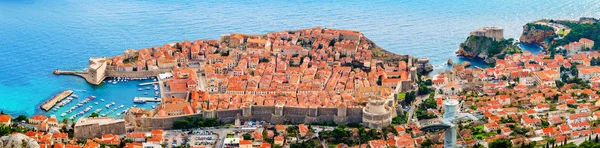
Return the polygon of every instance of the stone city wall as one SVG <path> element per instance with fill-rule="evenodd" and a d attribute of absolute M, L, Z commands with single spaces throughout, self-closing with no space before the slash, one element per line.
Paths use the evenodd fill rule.
<path fill-rule="evenodd" d="M 156 76 L 160 73 L 170 72 L 172 70 L 168 69 L 159 69 L 148 71 L 118 71 L 112 66 L 111 68 L 107 68 L 106 71 L 106 77 L 118 77 L 137 78 L 142 78 Z"/>
<path fill-rule="evenodd" d="M 107 134 L 117 134 L 117 135 L 126 133 L 125 127 L 125 123 L 126 124 L 124 120 L 120 121 L 122 122 L 118 122 L 106 124 L 97 124 L 99 123 L 93 124 L 83 125 L 79 126 L 75 126 L 74 131 L 74 138 L 81 139 L 85 139 L 97 137 L 102 137 L 102 135 Z"/>
<path fill-rule="evenodd" d="M 237 117 L 242 116 L 242 109 L 240 108 L 241 109 L 237 109 L 221 110 L 217 110 L 216 113 L 217 118 L 216 119 L 221 122 L 225 123 L 229 123 L 234 122 Z"/>
<path fill-rule="evenodd" d="M 188 116 L 195 117 L 203 117 L 202 114 L 191 114 L 189 115 L 170 116 L 168 117 L 142 117 L 140 123 L 141 121 L 141 128 L 146 131 L 154 129 L 171 129 L 173 126 L 174 121 L 179 120 L 183 120 L 187 119 Z"/>
<path fill-rule="evenodd" d="M 328 122 L 334 122 L 339 124 L 356 123 L 354 122 L 362 123 L 363 113 L 362 108 L 354 107 L 339 110 L 346 110 L 345 117 L 341 111 L 338 115 L 338 107 L 320 107 L 318 108 L 286 106 L 283 107 L 283 115 L 281 116 L 275 115 L 276 106 L 251 106 L 250 109 L 243 110 L 244 108 L 224 110 L 216 110 L 203 111 L 202 113 L 169 117 L 141 117 L 141 129 L 149 130 L 154 129 L 168 129 L 172 128 L 172 123 L 177 120 L 184 120 L 188 116 L 193 116 L 210 118 L 212 117 L 223 123 L 231 123 L 238 119 L 242 121 L 267 121 L 276 124 L 281 124 L 285 122 L 290 122 L 296 124 L 303 123 Z M 250 113 L 245 115 L 245 111 Z"/>

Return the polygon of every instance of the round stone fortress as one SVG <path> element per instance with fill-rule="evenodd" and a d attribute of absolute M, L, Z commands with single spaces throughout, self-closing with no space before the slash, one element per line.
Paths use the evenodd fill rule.
<path fill-rule="evenodd" d="M 371 97 L 373 98 L 370 98 L 366 105 L 363 109 L 363 124 L 368 127 L 373 128 L 377 128 L 379 129 L 383 127 L 387 126 L 392 123 L 391 122 L 393 117 L 393 111 L 390 107 L 386 105 L 387 100 L 381 98 L 375 97 Z"/>

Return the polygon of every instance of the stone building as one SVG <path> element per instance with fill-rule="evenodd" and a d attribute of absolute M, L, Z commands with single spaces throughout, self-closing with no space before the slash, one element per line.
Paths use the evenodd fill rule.
<path fill-rule="evenodd" d="M 387 126 L 392 123 L 391 122 L 393 117 L 393 112 L 392 108 L 386 105 L 386 100 L 381 98 L 374 97 L 369 99 L 367 106 L 363 108 L 363 117 L 362 121 L 364 125 L 370 128 L 375 128 L 379 129 L 383 127 Z"/>
<path fill-rule="evenodd" d="M 503 39 L 503 28 L 497 27 L 493 26 L 495 27 L 484 27 L 474 31 L 470 32 L 470 35 L 473 36 L 479 36 L 488 37 L 494 39 L 495 41 L 499 41 Z"/>
<path fill-rule="evenodd" d="M 105 76 L 106 68 L 107 70 L 107 65 L 106 58 L 104 57 L 100 58 L 90 58 L 89 61 L 89 66 L 87 71 L 89 75 L 89 79 L 88 81 L 94 82 L 99 84 L 100 82 L 104 80 Z"/>
<path fill-rule="evenodd" d="M 111 117 L 96 117 L 94 118 L 81 118 L 75 123 L 74 130 L 74 137 L 78 139 L 87 139 L 96 137 L 100 137 L 104 134 L 113 134 L 120 135 L 126 133 L 125 123 L 126 125 L 125 120 L 121 119 L 115 119 Z"/>

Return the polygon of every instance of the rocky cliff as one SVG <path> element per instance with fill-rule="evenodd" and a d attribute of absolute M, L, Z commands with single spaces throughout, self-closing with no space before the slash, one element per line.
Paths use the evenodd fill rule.
<path fill-rule="evenodd" d="M 458 51 L 455 52 L 459 56 L 470 58 L 483 59 L 484 62 L 490 64 L 495 63 L 497 57 L 502 58 L 505 53 L 511 53 L 520 52 L 520 49 L 513 45 L 514 39 L 511 38 L 498 41 L 493 40 L 492 38 L 480 36 L 469 36 L 464 43 L 460 43 Z"/>
<path fill-rule="evenodd" d="M 457 52 L 456 52 L 458 56 L 460 56 L 470 58 L 480 58 L 484 59 L 487 58 L 487 52 L 490 46 L 491 46 L 492 40 L 491 38 L 476 36 L 469 36 L 464 43 L 461 43 Z"/>
<path fill-rule="evenodd" d="M 365 40 L 371 45 L 369 49 L 372 51 L 373 58 L 376 59 L 384 61 L 393 63 L 397 63 L 402 60 L 406 60 L 409 58 L 413 59 L 413 65 L 416 65 L 417 71 L 421 73 L 426 74 L 432 71 L 433 71 L 433 66 L 430 62 L 428 58 L 420 58 L 414 57 L 410 55 L 400 55 L 386 50 L 376 45 L 375 43 L 368 39 Z"/>
<path fill-rule="evenodd" d="M 537 44 L 541 46 L 545 49 L 549 48 L 548 47 L 548 44 L 544 41 L 546 37 L 550 37 L 555 35 L 554 31 L 551 27 L 542 25 L 538 25 L 530 23 L 523 26 L 523 32 L 519 40 L 523 43 L 532 44 Z"/>

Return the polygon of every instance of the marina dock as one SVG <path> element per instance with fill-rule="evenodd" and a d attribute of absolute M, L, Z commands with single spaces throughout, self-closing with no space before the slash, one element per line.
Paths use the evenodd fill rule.
<path fill-rule="evenodd" d="M 50 110 L 55 105 L 60 101 L 61 101 L 72 94 L 74 92 L 71 90 L 65 90 L 54 96 L 49 100 L 45 102 L 45 103 L 40 106 L 40 108 L 46 111 Z"/>
<path fill-rule="evenodd" d="M 155 82 L 150 82 L 144 83 L 140 83 L 139 86 L 149 85 L 154 84 L 159 84 L 159 82 L 157 81 Z"/>
<path fill-rule="evenodd" d="M 144 97 L 135 97 L 134 99 L 134 103 L 138 103 L 153 102 L 161 102 L 161 98 L 155 99 L 156 98 Z"/>

